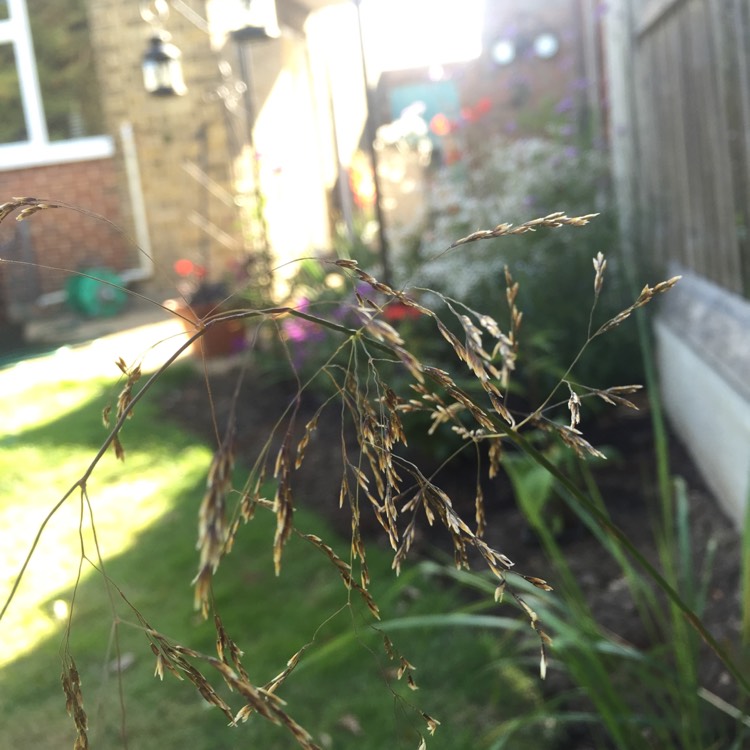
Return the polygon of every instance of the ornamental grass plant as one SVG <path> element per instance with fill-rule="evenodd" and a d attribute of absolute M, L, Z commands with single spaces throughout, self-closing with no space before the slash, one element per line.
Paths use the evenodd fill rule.
<path fill-rule="evenodd" d="M 481 478 L 498 476 L 508 455 L 522 456 L 547 476 L 562 500 L 633 573 L 635 582 L 648 581 L 690 639 L 700 636 L 744 696 L 750 687 L 743 670 L 701 621 L 697 602 L 671 573 L 650 561 L 612 520 L 600 498 L 560 461 L 552 461 L 545 447 L 558 442 L 581 463 L 603 455 L 582 433 L 589 402 L 632 408 L 638 384 L 585 384 L 574 377 L 586 349 L 678 282 L 677 277 L 646 286 L 613 314 L 603 311 L 608 261 L 600 250 L 588 259 L 589 272 L 578 281 L 589 292 L 579 349 L 535 403 L 515 398 L 513 385 L 523 378 L 521 286 L 506 263 L 493 277 L 504 315 L 483 310 L 480 299 L 461 299 L 438 290 L 386 284 L 351 257 L 321 261 L 348 292 L 349 318 L 331 316 L 327 307 L 283 304 L 208 314 L 152 375 L 142 373 L 139 361 L 119 361 L 120 393 L 103 409 L 103 436 L 83 471 L 61 491 L 42 520 L 0 606 L 0 627 L 24 589 L 26 573 L 45 549 L 46 534 L 61 514 L 77 508 L 81 538 L 72 554 L 80 567 L 70 596 L 61 647 L 62 687 L 59 710 L 70 714 L 77 749 L 89 747 L 97 722 L 96 691 L 90 695 L 78 655 L 79 589 L 84 571 L 98 580 L 110 615 L 112 660 L 123 663 L 125 631 L 138 659 L 148 658 L 154 677 L 207 705 L 225 726 L 218 730 L 233 738 L 249 722 L 274 728 L 280 747 L 324 748 L 332 746 L 331 735 L 312 726 L 297 685 L 315 660 L 319 634 L 326 630 L 328 619 L 313 623 L 293 649 L 274 654 L 275 672 L 258 669 L 254 632 L 261 618 L 252 612 L 238 618 L 228 616 L 225 584 L 236 576 L 248 586 L 243 596 L 253 600 L 253 583 L 232 565 L 246 539 L 261 530 L 270 564 L 279 584 L 279 599 L 268 597 L 259 605 L 266 632 L 284 617 L 281 606 L 310 593 L 307 564 L 319 566 L 341 587 L 351 628 L 378 668 L 379 678 L 364 685 L 364 694 L 383 689 L 407 718 L 408 731 L 398 736 L 399 746 L 440 746 L 441 723 L 451 721 L 421 701 L 422 671 L 398 634 L 440 623 L 417 619 L 399 623 L 395 615 L 399 576 L 409 577 L 416 541 L 432 526 L 447 540 L 457 577 L 481 569 L 485 606 L 493 619 L 502 608 L 531 627 L 538 680 L 546 677 L 555 638 L 610 687 L 596 697 L 595 710 L 616 733 L 612 738 L 618 748 L 649 740 L 635 717 L 619 717 L 627 684 L 607 683 L 610 671 L 574 645 L 580 638 L 599 649 L 596 623 L 586 616 L 573 579 L 563 567 L 531 571 L 486 540 L 487 516 Z M 129 455 L 138 453 L 131 426 L 157 397 L 181 352 L 226 320 L 245 320 L 257 330 L 239 367 L 226 418 L 215 417 L 215 438 L 195 519 L 195 555 L 160 606 L 139 607 L 133 593 L 99 544 L 96 476 L 114 460 L 127 472 Z M 296 387 L 254 456 L 238 455 L 236 438 L 244 417 L 237 397 L 247 382 L 253 343 L 274 336 Z M 469 452 L 478 458 L 481 472 L 472 479 L 474 501 L 468 513 L 441 487 L 433 470 L 425 471 L 406 456 L 406 417 L 418 413 L 430 424 L 427 436 L 448 429 L 460 443 L 454 454 Z M 337 492 L 323 499 L 346 515 L 351 532 L 345 546 L 314 525 L 303 509 L 310 500 L 297 476 L 327 419 L 338 425 L 337 453 L 329 468 L 336 477 Z M 501 223 L 456 239 L 435 253 L 470 264 L 473 248 L 515 237 L 533 242 L 552 233 L 584 233 L 597 214 L 569 215 L 556 211 L 519 224 Z M 421 354 L 420 342 L 386 319 L 390 304 L 406 309 L 451 351 L 436 364 Z M 324 356 L 311 374 L 297 363 L 289 320 L 326 331 Z M 17 197 L 0 206 L 0 219 L 32 220 L 37 211 L 76 210 L 57 201 Z M 171 632 L 161 621 L 164 610 L 190 607 L 212 638 L 194 638 L 190 631 Z M 127 671 L 114 669 L 119 695 L 120 745 L 128 746 L 128 718 L 139 711 L 126 696 Z M 501 747 L 507 735 L 501 722 L 482 733 L 484 746 Z M 380 545 L 389 550 L 391 573 L 383 569 L 381 547 L 363 531 L 364 519 L 378 529 Z M 567 633 L 558 614 L 566 606 L 584 614 Z M 562 561 L 541 514 L 535 520 L 546 547 Z M 310 415 L 302 406 L 319 380 L 327 384 Z M 206 369 L 210 406 L 216 398 Z M 451 624 L 470 625 L 466 612 Z M 192 585 L 192 600 L 186 605 L 185 588 Z M 280 586 L 292 576 L 292 592 Z M 433 645 L 441 641 L 427 628 Z"/>

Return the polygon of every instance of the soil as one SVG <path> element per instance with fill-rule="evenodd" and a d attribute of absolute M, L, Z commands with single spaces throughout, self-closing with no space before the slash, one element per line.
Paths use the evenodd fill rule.
<path fill-rule="evenodd" d="M 596 480 L 612 519 L 651 562 L 658 563 L 652 529 L 659 509 L 654 441 L 647 397 L 638 399 L 639 411 L 617 407 L 600 414 L 593 425 L 582 424 L 585 437 L 595 446 L 604 446 L 609 458 L 595 469 Z M 685 450 L 673 435 L 668 436 L 671 474 L 684 480 L 688 502 L 693 557 L 698 574 L 703 570 L 708 544 L 715 544 L 718 551 L 711 565 L 707 609 L 702 619 L 714 636 L 731 650 L 740 632 L 739 602 L 741 541 L 738 534 L 705 485 Z M 618 563 L 603 552 L 599 543 L 588 530 L 563 514 L 564 526 L 557 537 L 599 623 L 625 641 L 641 648 L 653 643 L 636 611 Z M 326 516 L 336 529 L 347 536 L 350 532 L 350 518 L 338 508 L 340 474 L 334 469 L 341 464 L 341 425 L 334 408 L 329 419 L 321 418 L 296 481 L 297 502 L 307 504 Z M 544 578 L 555 585 L 557 575 L 515 504 L 509 483 L 498 477 L 484 486 L 487 517 L 486 541 L 514 561 L 519 571 Z M 286 407 L 293 402 L 293 387 L 246 376 L 237 405 L 237 461 L 251 465 Z M 209 440 L 216 441 L 215 425 L 225 425 L 231 411 L 238 373 L 232 371 L 210 376 L 214 419 L 208 402 L 206 383 L 198 377 L 173 387 L 162 403 L 167 415 Z M 455 507 L 469 522 L 474 520 L 474 468 L 468 460 L 457 460 L 440 472 L 435 482 L 451 496 Z M 701 670 L 706 687 L 731 698 L 731 679 L 708 649 Z M 424 556 L 435 555 L 435 549 L 449 551 L 448 537 L 427 526 L 419 532 L 413 553 Z M 292 445 L 296 446 L 303 427 L 315 410 L 315 404 L 301 403 L 296 424 L 301 426 Z M 383 542 L 377 521 L 363 517 L 363 532 Z M 435 463 L 420 446 L 410 445 L 411 459 Z"/>

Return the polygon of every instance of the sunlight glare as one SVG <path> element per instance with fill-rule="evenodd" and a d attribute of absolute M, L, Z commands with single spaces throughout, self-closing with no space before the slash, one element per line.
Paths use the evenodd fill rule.
<path fill-rule="evenodd" d="M 77 574 L 80 545 L 78 530 L 80 515 L 80 504 L 74 497 L 60 509 L 45 531 L 41 542 L 31 560 L 18 591 L 2 622 L 3 639 L 0 643 L 0 667 L 32 649 L 39 641 L 61 631 L 67 619 L 69 604 L 58 595 L 73 585 Z M 91 497 L 96 513 L 97 535 L 104 556 L 111 559 L 129 549 L 145 529 L 152 525 L 172 508 L 175 477 L 169 473 L 165 476 L 138 479 L 130 482 L 122 481 L 95 489 Z M 9 531 L 8 538 L 16 541 L 0 550 L 0 600 L 8 594 L 30 545 L 30 530 L 38 528 L 46 511 L 44 507 L 30 505 L 11 508 L 0 514 L 0 523 Z M 88 519 L 85 515 L 83 540 L 88 554 L 95 561 L 96 552 Z M 87 563 L 82 570 L 83 579 L 96 572 Z"/>
<path fill-rule="evenodd" d="M 481 53 L 484 0 L 361 0 L 363 29 L 368 60 L 375 74 L 384 71 L 424 67 L 476 59 Z"/>
<path fill-rule="evenodd" d="M 69 612 L 69 607 L 67 602 L 61 599 L 58 599 L 53 602 L 52 609 L 54 617 L 58 620 L 62 621 L 68 618 Z"/>

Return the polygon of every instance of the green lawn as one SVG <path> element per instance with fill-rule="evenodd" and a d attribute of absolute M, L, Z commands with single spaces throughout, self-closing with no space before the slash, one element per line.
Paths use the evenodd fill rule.
<path fill-rule="evenodd" d="M 412 567 L 394 580 L 387 551 L 371 545 L 369 562 L 384 623 L 396 648 L 416 666 L 417 692 L 396 680 L 373 620 L 343 586 L 327 558 L 296 537 L 288 544 L 280 577 L 274 577 L 271 550 L 275 520 L 263 512 L 240 531 L 237 544 L 215 578 L 216 604 L 229 633 L 245 652 L 243 662 L 255 684 L 262 684 L 284 669 L 287 659 L 303 645 L 312 642 L 297 670 L 280 691 L 289 711 L 324 748 L 416 749 L 426 729 L 420 710 L 442 721 L 428 748 L 486 748 L 493 727 L 541 704 L 536 668 L 513 656 L 525 641 L 518 635 L 434 625 L 404 627 L 413 616 L 471 609 L 457 591 Z M 164 419 L 144 401 L 124 430 L 125 464 L 107 455 L 89 485 L 89 495 L 107 573 L 154 628 L 190 648 L 215 654 L 213 622 L 205 622 L 193 612 L 190 582 L 197 569 L 196 519 L 212 450 Z M 297 747 L 288 732 L 256 717 L 232 729 L 218 709 L 209 707 L 187 682 L 179 682 L 166 671 L 163 683 L 154 677 L 155 659 L 132 611 L 89 562 L 84 562 L 72 617 L 70 648 L 80 671 L 93 748 L 122 748 L 121 725 L 126 727 L 128 747 L 140 750 L 259 748 L 270 750 Z M 80 534 L 81 497 L 72 496 L 49 523 L 9 611 L 0 624 L 0 748 L 26 747 L 41 750 L 72 746 L 75 734 L 60 684 L 65 605 L 70 604 L 82 549 L 93 562 L 97 557 L 86 508 Z M 7 429 L 0 440 L 0 591 L 4 601 L 43 517 L 85 468 L 105 434 L 101 422 L 101 408 L 117 394 L 112 384 L 92 380 L 27 391 L 0 407 L 0 419 Z M 348 543 L 334 539 L 321 520 L 301 509 L 294 518 L 300 530 L 319 534 L 346 558 Z M 128 667 L 117 673 L 113 640 L 115 631 Z M 514 748 L 540 748 L 540 737 L 517 737 Z M 195 664 L 221 689 L 207 665 Z M 243 703 L 221 691 L 236 711 Z"/>

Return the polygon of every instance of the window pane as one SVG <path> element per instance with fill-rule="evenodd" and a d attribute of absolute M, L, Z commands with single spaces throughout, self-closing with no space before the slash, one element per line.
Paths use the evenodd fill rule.
<path fill-rule="evenodd" d="M 7 20 L 9 17 L 9 13 L 8 9 L 7 0 L 0 0 L 0 20 Z"/>
<path fill-rule="evenodd" d="M 85 0 L 55 0 L 55 2 L 27 2 L 42 97 L 49 137 L 52 141 L 103 134 L 103 123 L 93 56 L 89 39 Z"/>
<path fill-rule="evenodd" d="M 12 44 L 0 44 L 0 143 L 9 143 L 27 140 L 27 133 L 21 99 L 19 83 Z"/>

